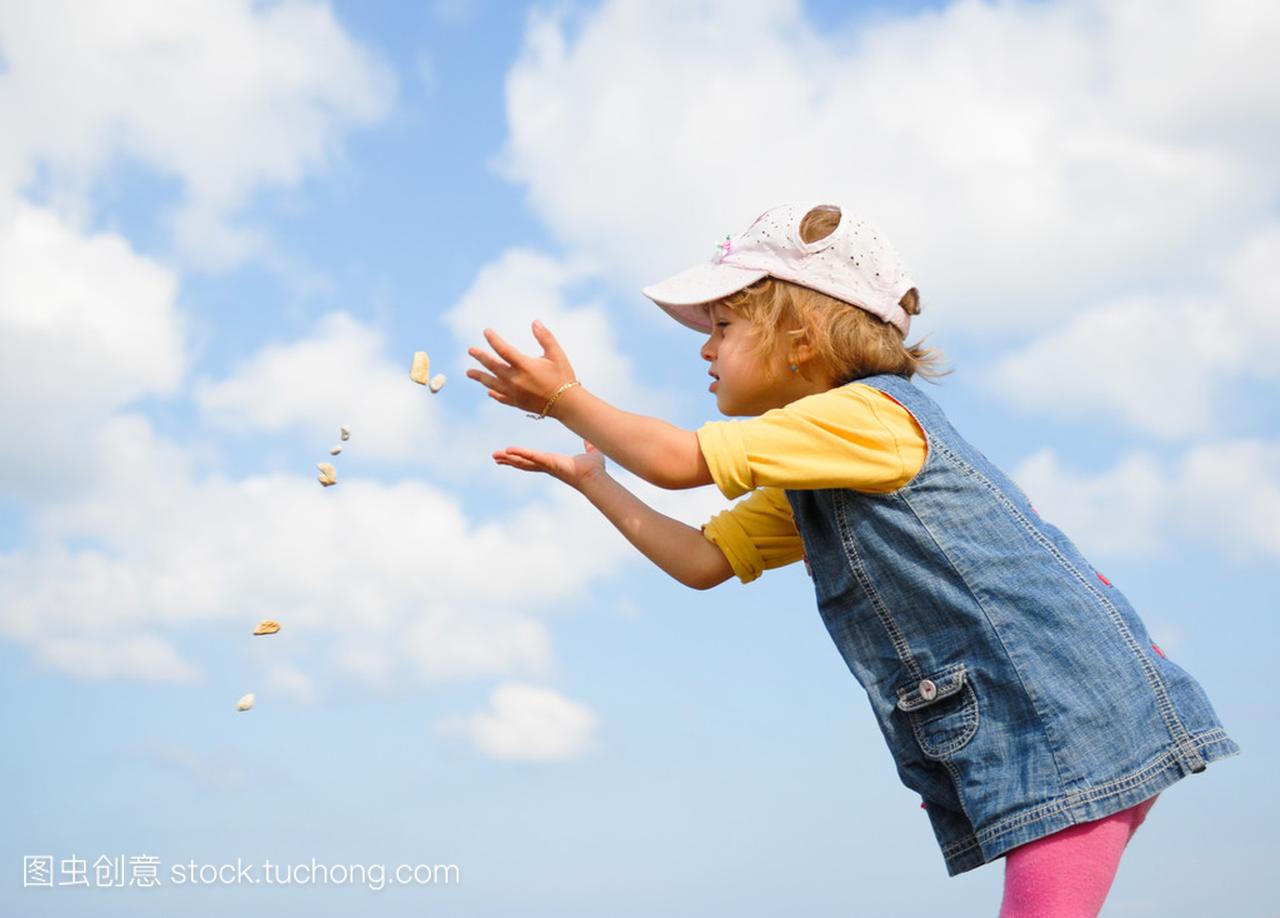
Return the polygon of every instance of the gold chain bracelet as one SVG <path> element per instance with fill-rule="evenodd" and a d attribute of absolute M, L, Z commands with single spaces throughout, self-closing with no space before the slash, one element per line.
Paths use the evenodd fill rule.
<path fill-rule="evenodd" d="M 539 420 L 546 418 L 554 405 L 567 390 L 582 384 L 577 380 L 573 380 L 560 386 L 552 395 L 548 401 L 541 414 L 526 413 L 528 418 Z"/>

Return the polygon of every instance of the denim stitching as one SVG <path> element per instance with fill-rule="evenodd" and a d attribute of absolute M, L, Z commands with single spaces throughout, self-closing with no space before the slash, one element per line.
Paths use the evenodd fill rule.
<path fill-rule="evenodd" d="M 1083 803 L 1089 803 L 1148 783 L 1162 771 L 1167 771 L 1177 762 L 1174 750 L 1166 750 L 1149 763 L 1136 771 L 1098 787 L 1086 789 L 1042 805 L 1024 813 L 1001 821 L 943 847 L 942 854 L 948 865 L 973 849 L 992 842 L 1000 837 L 1050 816 L 1065 812 Z M 1193 737 L 1195 744 L 1201 748 L 1230 739 L 1224 729 L 1219 727 Z M 951 762 L 943 762 L 950 772 Z M 991 860 L 984 857 L 983 864 Z"/>
<path fill-rule="evenodd" d="M 1141 785 L 1160 772 L 1167 770 L 1177 762 L 1176 749 L 1167 749 L 1147 764 L 1135 771 L 1102 785 L 1073 792 L 1028 811 L 995 823 L 976 833 L 976 837 L 984 844 L 1014 830 L 1060 812 L 1066 812 L 1080 805 L 1094 802 L 1098 800 Z M 1215 728 L 1191 739 L 1197 747 L 1202 748 L 1228 738 L 1223 728 Z"/>
<path fill-rule="evenodd" d="M 977 697 L 970 682 L 965 682 L 961 693 L 966 696 L 961 711 L 964 721 L 964 731 L 959 738 L 941 746 L 926 741 L 923 735 L 923 726 L 920 722 L 920 712 L 929 708 L 918 709 L 908 714 L 918 744 L 926 757 L 938 761 L 945 761 L 967 745 L 975 736 L 979 727 L 980 711 Z"/>
<path fill-rule="evenodd" d="M 1145 679 L 1155 695 L 1160 714 L 1173 740 L 1182 749 L 1189 768 L 1198 763 L 1203 771 L 1204 765 L 1190 741 L 1190 735 L 1178 717 L 1168 694 L 1167 686 L 1115 607 L 1070 560 L 1066 558 L 996 485 L 945 444 L 936 444 L 929 435 L 924 424 L 919 425 L 924 431 L 929 452 L 926 458 L 926 464 L 941 452 L 963 473 L 982 484 L 1015 518 L 1037 543 L 1043 547 L 1101 603 L 1109 618 L 1132 654 L 1137 657 Z M 919 517 L 910 501 L 906 501 L 904 496 L 904 501 L 934 541 L 936 547 L 951 561 L 926 523 Z M 1049 747 L 1062 783 L 1062 772 L 1051 742 Z M 923 478 L 923 474 L 917 474 L 902 490 L 907 490 Z M 1015 665 L 1014 670 L 1022 681 L 1022 674 Z M 915 411 L 903 405 L 904 409 L 915 416 Z M 961 575 L 961 579 L 968 586 L 968 580 Z M 981 608 L 982 602 L 973 596 Z M 993 626 L 993 630 L 999 638 L 999 632 Z M 892 383 L 885 389 L 896 388 Z M 906 383 L 914 393 L 914 386 Z M 1023 679 L 1024 691 L 1028 687 Z M 931 414 L 930 405 L 925 410 Z M 953 570 L 959 571 L 952 562 Z"/>
<path fill-rule="evenodd" d="M 953 760 L 946 759 L 940 761 L 950 777 L 954 788 L 958 804 L 970 827 L 973 828 L 973 820 L 965 804 L 964 795 L 960 793 L 959 788 L 962 782 L 957 768 Z M 981 848 L 976 832 L 971 832 L 971 834 L 961 841 L 943 849 L 944 860 L 948 860 L 956 854 L 963 853 L 971 848 L 976 847 Z M 950 853 L 952 848 L 960 845 L 957 851 Z"/>
<path fill-rule="evenodd" d="M 1038 528 L 1034 526 L 995 484 L 945 445 L 939 445 L 939 450 L 945 454 L 963 471 L 986 488 L 1014 517 L 1040 546 L 1047 551 L 1099 601 L 1127 647 L 1137 659 L 1149 686 L 1155 694 L 1159 711 L 1172 739 L 1184 752 L 1184 756 L 1193 762 L 1200 757 L 1189 743 L 1190 735 L 1177 716 L 1164 683 L 1147 655 L 1143 651 L 1117 609 L 1103 594 L 1099 592 Z"/>
<path fill-rule="evenodd" d="M 1035 695 L 1028 683 L 1021 668 L 1016 664 L 1002 633 L 992 621 L 984 603 L 974 591 L 967 578 L 962 574 L 946 549 L 916 509 L 912 501 L 903 494 L 902 501 L 932 540 L 936 549 L 946 558 L 948 563 L 964 585 L 973 601 L 983 613 L 992 632 L 1004 650 L 1005 656 L 1012 670 L 1017 676 L 1024 693 L 1031 702 L 1057 775 L 1059 788 L 1069 786 L 1064 778 L 1064 770 L 1058 756 L 1058 749 L 1049 734 L 1047 726 L 1048 719 L 1035 701 Z M 949 450 L 943 450 L 950 456 Z"/>
<path fill-rule="evenodd" d="M 922 671 L 901 631 L 887 609 L 867 574 L 855 541 L 849 529 L 845 512 L 846 497 L 835 491 L 832 502 L 843 546 L 853 574 L 869 599 L 878 619 L 888 634 L 900 661 L 907 669 L 912 678 L 918 680 L 923 678 Z"/>
<path fill-rule="evenodd" d="M 960 692 L 965 684 L 966 669 L 964 663 L 952 665 L 936 672 L 928 674 L 927 678 L 934 682 L 937 689 L 937 695 L 932 700 L 924 700 L 922 696 L 918 702 L 909 702 L 910 707 L 902 707 L 908 696 L 919 693 L 919 683 L 909 682 L 895 689 L 898 699 L 897 708 L 903 712 L 908 713 L 924 708 Z M 942 688 L 945 680 L 947 688 Z"/>
<path fill-rule="evenodd" d="M 943 856 L 945 861 L 951 861 L 959 855 L 963 854 L 974 848 L 980 848 L 980 844 L 977 840 L 976 836 L 971 835 L 958 842 L 954 843 L 943 849 Z"/>

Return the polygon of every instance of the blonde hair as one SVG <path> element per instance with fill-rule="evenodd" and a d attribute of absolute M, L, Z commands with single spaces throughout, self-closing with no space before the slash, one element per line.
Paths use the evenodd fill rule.
<path fill-rule="evenodd" d="M 753 349 L 768 355 L 784 351 L 791 340 L 807 336 L 813 348 L 817 366 L 839 384 L 870 375 L 891 374 L 909 378 L 917 373 L 931 379 L 953 372 L 940 368 L 944 357 L 936 348 L 924 348 L 922 340 L 907 347 L 902 333 L 896 327 L 865 310 L 812 289 L 767 276 L 748 287 L 717 302 L 747 318 L 757 339 Z M 822 239 L 835 230 L 841 216 L 837 210 L 813 210 L 801 222 L 800 233 L 805 243 Z M 919 291 L 911 287 L 899 302 L 909 315 L 920 314 Z"/>

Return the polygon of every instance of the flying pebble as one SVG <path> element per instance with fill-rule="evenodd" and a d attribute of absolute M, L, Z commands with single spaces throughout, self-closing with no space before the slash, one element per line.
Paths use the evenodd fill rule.
<path fill-rule="evenodd" d="M 422 351 L 417 351 L 413 356 L 410 377 L 413 381 L 421 385 L 427 385 L 429 376 L 429 359 L 427 354 Z"/>
<path fill-rule="evenodd" d="M 276 621 L 267 619 L 260 622 L 253 633 L 255 635 L 265 635 L 277 633 L 280 629 L 280 624 Z"/>
<path fill-rule="evenodd" d="M 253 693 L 249 693 L 240 698 L 237 704 L 237 710 L 242 712 L 250 710 L 254 705 L 255 701 L 255 697 Z"/>
<path fill-rule="evenodd" d="M 335 445 L 330 448 L 329 453 L 332 457 L 338 455 L 342 452 L 342 447 L 339 445 Z"/>
<path fill-rule="evenodd" d="M 430 390 L 434 393 L 439 391 L 444 386 L 446 379 L 445 374 L 441 373 L 431 378 L 429 384 Z"/>
<path fill-rule="evenodd" d="M 332 464 L 325 462 L 316 464 L 321 474 L 318 477 L 319 482 L 326 487 L 336 484 L 336 470 Z"/>
<path fill-rule="evenodd" d="M 340 429 L 340 439 L 345 442 L 350 438 L 350 428 L 344 425 Z"/>

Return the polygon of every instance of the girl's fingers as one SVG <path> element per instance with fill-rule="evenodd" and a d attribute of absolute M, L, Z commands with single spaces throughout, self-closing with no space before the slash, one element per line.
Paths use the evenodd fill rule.
<path fill-rule="evenodd" d="M 546 357 L 556 363 L 567 363 L 567 358 L 551 331 L 539 321 L 535 321 L 532 327 L 535 338 L 543 348 Z"/>
<path fill-rule="evenodd" d="M 484 329 L 484 336 L 496 353 L 514 367 L 520 367 L 526 358 L 520 351 L 508 343 L 495 332 L 490 329 Z"/>
<path fill-rule="evenodd" d="M 544 469 L 551 467 L 546 454 L 520 447 L 510 447 L 505 451 L 509 454 L 524 460 L 535 464 Z"/>
<path fill-rule="evenodd" d="M 502 376 L 511 369 L 508 365 L 503 363 L 492 356 L 489 353 L 478 348 L 470 348 L 467 353 L 492 372 L 496 376 Z"/>
<path fill-rule="evenodd" d="M 499 382 L 497 378 L 489 374 L 481 372 L 477 370 L 467 370 L 466 376 L 481 383 L 491 390 L 495 388 Z"/>
<path fill-rule="evenodd" d="M 497 452 L 493 455 L 514 456 L 518 456 L 525 459 L 536 460 L 545 455 L 524 447 L 510 446 Z"/>
<path fill-rule="evenodd" d="M 527 462 L 528 458 L 517 455 L 510 448 L 498 451 L 492 454 L 494 459 L 501 462 L 512 462 L 516 461 Z"/>
<path fill-rule="evenodd" d="M 538 461 L 535 454 L 530 451 L 517 448 L 510 448 L 493 454 L 493 458 L 500 464 L 507 465 L 528 471 L 549 471 L 544 463 Z"/>
<path fill-rule="evenodd" d="M 526 471 L 543 471 L 539 467 L 525 460 L 508 458 L 496 460 L 499 464 L 514 467 Z"/>

